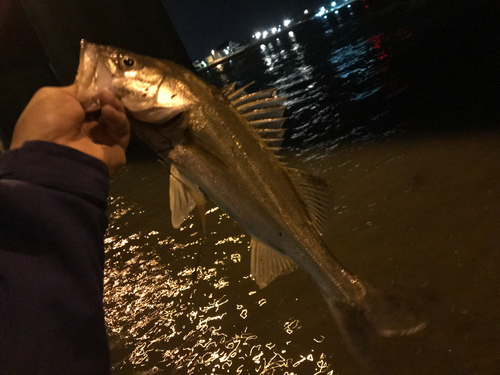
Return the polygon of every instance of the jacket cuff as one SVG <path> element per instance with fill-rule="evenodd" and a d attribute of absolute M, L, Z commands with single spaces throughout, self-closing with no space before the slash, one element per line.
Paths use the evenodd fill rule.
<path fill-rule="evenodd" d="M 0 156 L 0 179 L 18 180 L 78 196 L 96 205 L 104 211 L 106 208 L 109 185 L 109 174 L 108 169 L 104 163 L 98 159 L 72 148 L 45 141 L 29 141 L 24 143 L 22 147 L 6 152 Z"/>

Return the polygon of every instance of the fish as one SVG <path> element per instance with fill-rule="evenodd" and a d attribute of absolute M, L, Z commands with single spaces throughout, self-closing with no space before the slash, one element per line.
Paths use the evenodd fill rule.
<path fill-rule="evenodd" d="M 405 336 L 421 331 L 427 324 L 402 303 L 396 303 L 347 270 L 323 241 L 324 223 L 327 218 L 332 187 L 330 183 L 305 171 L 288 167 L 278 153 L 285 131 L 283 127 L 286 97 L 280 97 L 274 88 L 248 93 L 248 85 L 236 89 L 234 84 L 220 89 L 208 84 L 188 69 L 173 62 L 136 54 L 120 48 L 96 44 L 81 40 L 80 61 L 77 74 L 78 98 L 85 110 L 91 112 L 99 109 L 97 93 L 106 88 L 120 98 L 131 118 L 138 120 L 133 123 L 133 132 L 154 150 L 160 158 L 170 165 L 170 203 L 173 227 L 178 228 L 197 205 L 203 217 L 205 201 L 211 200 L 237 222 L 250 236 L 251 262 L 250 273 L 260 288 L 265 287 L 276 278 L 300 268 L 310 276 L 319 289 L 352 353 L 365 364 L 374 362 L 373 343 L 376 337 Z"/>

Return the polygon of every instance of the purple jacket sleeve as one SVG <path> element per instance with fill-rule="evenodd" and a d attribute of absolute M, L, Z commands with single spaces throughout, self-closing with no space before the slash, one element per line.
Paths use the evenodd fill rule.
<path fill-rule="evenodd" d="M 100 161 L 76 150 L 48 142 L 32 141 L 15 150 L 9 151 L 0 157 L 0 375 L 43 374 L 109 374 L 109 355 L 102 303 L 104 258 L 103 239 L 107 223 L 105 213 L 109 178 L 106 166 Z"/>

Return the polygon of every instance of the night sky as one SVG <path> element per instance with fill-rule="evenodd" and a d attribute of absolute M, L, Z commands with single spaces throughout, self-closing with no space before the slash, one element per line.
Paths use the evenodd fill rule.
<path fill-rule="evenodd" d="M 181 0 L 162 0 L 190 55 L 193 60 L 202 59 L 210 54 L 210 51 L 226 41 L 244 41 L 251 38 L 256 31 L 265 29 L 282 24 L 284 19 L 291 18 L 301 15 L 306 8 L 311 12 L 318 9 L 323 5 L 329 4 L 324 0 Z"/>

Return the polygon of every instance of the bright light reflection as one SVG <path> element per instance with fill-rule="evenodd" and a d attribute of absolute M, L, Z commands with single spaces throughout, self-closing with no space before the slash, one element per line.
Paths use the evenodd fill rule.
<path fill-rule="evenodd" d="M 272 33 L 274 34 L 279 30 L 275 27 L 273 27 L 271 30 Z"/>
<path fill-rule="evenodd" d="M 260 39 L 262 35 L 262 33 L 260 32 L 256 32 L 255 35 L 256 39 Z"/>
<path fill-rule="evenodd" d="M 198 233 L 197 225 L 186 224 L 182 240 L 175 231 L 170 238 L 165 232 L 149 229 L 130 234 L 130 216 L 109 215 L 112 219 L 105 241 L 106 257 L 104 298 L 106 321 L 111 337 L 118 346 L 131 349 L 128 355 L 116 363 L 116 367 L 145 371 L 153 369 L 161 371 L 176 369 L 179 373 L 222 374 L 272 374 L 282 368 L 290 374 L 313 373 L 301 370 L 305 366 L 315 365 L 314 373 L 327 375 L 330 368 L 323 353 L 309 350 L 289 355 L 285 345 L 293 345 L 294 334 L 287 333 L 301 328 L 297 319 L 288 316 L 286 323 L 277 322 L 283 337 L 259 337 L 251 332 L 258 309 L 265 310 L 275 303 L 274 298 L 263 298 L 261 291 L 253 291 L 234 299 L 235 286 L 245 282 L 245 289 L 235 289 L 248 291 L 249 275 L 226 275 L 224 263 L 233 267 L 243 267 L 247 256 L 247 243 L 242 239 L 245 235 L 239 232 L 232 232 L 216 238 L 206 247 L 213 246 L 216 242 L 225 243 L 224 247 L 218 247 L 215 255 L 210 260 L 204 253 L 200 264 L 195 271 L 195 253 L 199 248 L 201 240 L 190 239 L 192 233 Z M 115 201 L 109 204 L 115 212 L 131 206 L 129 201 L 126 205 Z M 323 337 L 315 334 L 316 339 L 312 342 L 318 350 Z M 213 207 L 206 214 L 221 210 Z M 135 213 L 139 216 L 145 212 L 135 209 Z M 162 257 L 155 251 L 144 251 L 161 249 Z M 217 212 L 211 219 L 216 221 L 219 217 Z M 222 229 L 210 234 L 223 233 Z M 295 362 L 297 369 L 290 371 Z"/>
<path fill-rule="evenodd" d="M 285 19 L 283 25 L 284 23 L 284 27 L 288 27 L 290 25 L 291 21 L 289 19 Z"/>

